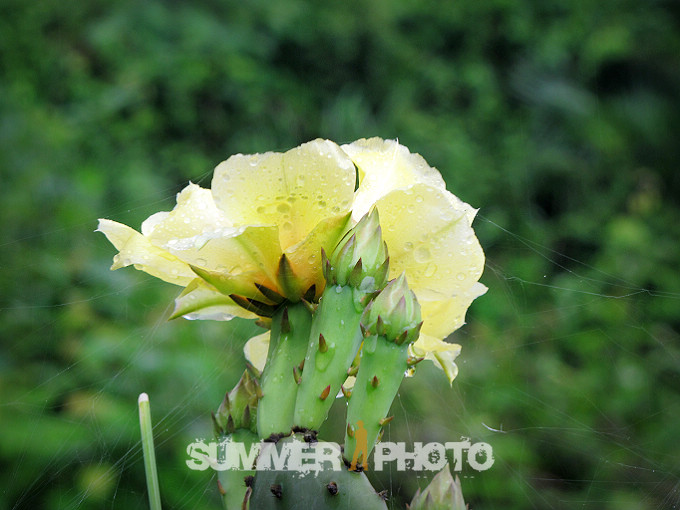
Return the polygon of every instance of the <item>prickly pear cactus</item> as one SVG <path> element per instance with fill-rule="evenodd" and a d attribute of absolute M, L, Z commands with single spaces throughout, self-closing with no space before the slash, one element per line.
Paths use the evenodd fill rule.
<path fill-rule="evenodd" d="M 253 479 L 249 481 L 249 491 L 248 502 L 250 510 L 311 510 L 338 509 L 387 510 L 384 495 L 376 493 L 364 473 L 348 471 L 345 465 L 335 466 L 341 469 L 325 469 L 305 471 L 286 469 L 290 467 L 290 456 L 279 470 L 258 470 Z M 279 456 L 285 445 L 293 445 L 304 440 L 300 434 L 279 440 L 273 447 Z M 333 448 L 340 449 L 335 443 L 323 443 Z"/>

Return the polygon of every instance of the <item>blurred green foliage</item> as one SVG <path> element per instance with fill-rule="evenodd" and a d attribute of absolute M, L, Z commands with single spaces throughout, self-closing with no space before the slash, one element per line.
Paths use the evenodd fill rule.
<path fill-rule="evenodd" d="M 463 347 L 460 375 L 450 390 L 441 374 L 426 366 L 404 384 L 388 434 L 391 440 L 455 442 L 461 435 L 493 445 L 496 462 L 486 473 L 463 471 L 463 491 L 472 508 L 636 509 L 673 508 L 680 503 L 680 273 L 680 172 L 680 7 L 670 0 L 543 1 L 308 1 L 298 0 L 86 2 L 3 0 L 0 4 L 0 318 L 2 346 L 0 353 L 0 509 L 146 508 L 146 501 L 135 402 L 140 391 L 150 393 L 164 502 L 166 508 L 219 508 L 214 479 L 184 467 L 185 447 L 193 438 L 210 435 L 209 413 L 241 374 L 243 341 L 258 330 L 250 322 L 214 323 L 165 322 L 176 288 L 130 270 L 108 272 L 113 249 L 94 229 L 99 216 L 136 226 L 153 211 L 172 208 L 174 194 L 191 179 L 207 186 L 213 166 L 233 153 L 286 149 L 317 136 L 343 142 L 374 135 L 398 139 L 442 171 L 452 192 L 481 209 L 475 225 L 488 257 L 483 281 L 491 290 L 472 306 L 467 325 L 453 336 Z M 409 473 L 373 473 L 376 486 L 392 491 L 391 508 L 400 508 L 425 481 Z"/>

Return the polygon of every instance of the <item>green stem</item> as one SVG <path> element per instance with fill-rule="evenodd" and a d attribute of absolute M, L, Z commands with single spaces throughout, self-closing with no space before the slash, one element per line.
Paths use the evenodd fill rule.
<path fill-rule="evenodd" d="M 261 378 L 261 384 L 263 395 L 258 404 L 257 419 L 258 436 L 266 438 L 272 434 L 281 433 L 287 434 L 291 430 L 298 387 L 294 374 L 305 356 L 312 321 L 310 311 L 302 302 L 283 307 L 273 315 L 268 360 Z"/>
<path fill-rule="evenodd" d="M 386 418 L 407 369 L 408 347 L 407 342 L 400 345 L 387 340 L 383 337 L 374 335 L 365 339 L 361 354 L 361 359 L 354 387 L 350 396 L 347 414 L 347 428 L 344 447 L 345 457 L 351 462 L 357 445 L 357 422 L 362 420 L 366 435 L 366 449 L 363 465 L 374 447 L 382 425 L 381 420 Z"/>
<path fill-rule="evenodd" d="M 255 475 L 255 470 L 245 470 L 227 469 L 229 470 L 218 471 L 219 490 L 222 497 L 223 506 L 224 510 L 242 510 L 243 504 L 247 489 L 245 485 L 245 477 L 249 475 Z M 257 436 L 249 430 L 245 429 L 239 429 L 228 436 L 222 436 L 220 440 L 230 437 L 234 443 L 243 443 L 246 452 L 250 450 L 251 446 L 259 441 Z"/>
<path fill-rule="evenodd" d="M 151 420 L 149 398 L 146 393 L 141 393 L 138 400 L 141 435 L 146 478 L 150 509 L 153 510 L 161 510 L 160 494 L 156 464 L 152 425 Z"/>
<path fill-rule="evenodd" d="M 359 299 L 364 294 L 350 286 L 327 285 L 322 296 L 313 320 L 301 383 L 299 387 L 295 408 L 294 425 L 309 429 L 318 430 L 327 417 L 329 409 L 347 376 L 347 370 L 351 365 L 361 344 L 362 338 L 360 324 L 363 308 Z"/>

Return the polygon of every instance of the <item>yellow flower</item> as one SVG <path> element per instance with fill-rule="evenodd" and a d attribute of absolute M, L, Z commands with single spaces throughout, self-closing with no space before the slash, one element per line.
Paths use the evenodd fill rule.
<path fill-rule="evenodd" d="M 321 269 L 321 247 L 330 252 L 346 229 L 355 186 L 355 168 L 346 154 L 333 141 L 315 140 L 283 153 L 271 153 L 233 156 L 215 168 L 210 191 L 191 183 L 179 194 L 173 211 L 156 213 L 143 222 L 141 232 L 107 219 L 100 220 L 98 230 L 104 233 L 118 250 L 112 269 L 131 265 L 163 280 L 186 288 L 177 300 L 174 317 L 227 320 L 234 316 L 255 317 L 236 304 L 229 296 L 236 295 L 266 302 L 267 298 L 256 286 L 296 301 L 314 284 L 318 295 L 323 288 L 324 282 Z"/>
<path fill-rule="evenodd" d="M 112 269 L 131 265 L 152 275 L 185 288 L 177 300 L 173 317 L 228 320 L 234 316 L 255 317 L 233 301 L 238 298 L 241 305 L 248 299 L 275 305 L 279 295 L 297 301 L 314 284 L 317 298 L 324 287 L 320 251 L 330 252 L 352 222 L 356 222 L 373 206 L 377 207 L 390 258 L 390 279 L 404 273 L 420 304 L 424 323 L 419 339 L 410 347 L 413 355 L 429 358 L 453 380 L 457 371 L 454 361 L 461 347 L 442 340 L 464 323 L 467 307 L 487 289 L 478 282 L 484 266 L 484 255 L 471 225 L 477 211 L 448 192 L 438 171 L 396 141 L 374 138 L 340 146 L 328 140 L 315 140 L 283 153 L 235 155 L 216 167 L 210 190 L 191 183 L 179 194 L 173 211 L 156 213 L 142 223 L 141 233 L 114 221 L 101 219 L 98 227 L 118 250 Z M 259 337 L 260 346 L 250 352 L 265 352 L 266 337 Z M 262 360 L 251 359 L 256 366 Z"/>
<path fill-rule="evenodd" d="M 441 175 L 418 154 L 411 154 L 408 149 L 395 141 L 373 138 L 360 140 L 341 147 L 357 166 L 359 182 L 352 205 L 352 218 L 356 222 L 373 206 L 377 207 L 380 217 L 383 237 L 387 244 L 390 258 L 390 280 L 403 272 L 419 301 L 424 322 L 419 338 L 410 348 L 411 355 L 428 359 L 444 371 L 450 383 L 456 376 L 458 371 L 454 361 L 460 352 L 460 346 L 442 340 L 464 324 L 466 311 L 474 299 L 486 292 L 487 288 L 478 282 L 484 268 L 484 254 L 471 226 L 477 211 L 447 191 Z M 251 363 L 262 366 L 264 360 L 251 356 Z M 260 347 L 267 341 L 266 335 L 257 337 Z M 257 351 L 252 347 L 247 347 L 247 355 Z"/>

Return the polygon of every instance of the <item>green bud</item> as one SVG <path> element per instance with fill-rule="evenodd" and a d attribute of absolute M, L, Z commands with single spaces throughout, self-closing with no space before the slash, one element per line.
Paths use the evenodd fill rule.
<path fill-rule="evenodd" d="M 422 323 L 421 318 L 420 306 L 415 295 L 409 288 L 404 273 L 394 280 L 390 281 L 366 309 L 362 318 L 362 325 L 367 334 L 381 336 L 400 345 L 405 342 L 408 344 L 417 340 Z"/>
<path fill-rule="evenodd" d="M 466 510 L 466 506 L 463 497 L 460 482 L 457 476 L 455 481 L 451 475 L 448 464 L 437 474 L 422 493 L 419 488 L 410 505 L 410 510 Z"/>
<path fill-rule="evenodd" d="M 251 376 L 248 370 L 246 370 L 237 384 L 230 392 L 226 393 L 225 397 L 217 411 L 213 416 L 215 431 L 218 436 L 232 433 L 236 430 L 241 429 L 248 429 L 256 433 L 256 417 L 258 402 L 262 395 L 261 389 L 257 380 Z"/>
<path fill-rule="evenodd" d="M 329 260 L 323 260 L 324 274 L 329 285 L 337 284 L 341 286 L 350 285 L 367 293 L 375 292 L 383 287 L 386 281 L 389 266 L 387 248 L 382 236 L 377 209 L 374 208 L 361 219 L 339 242 Z"/>

